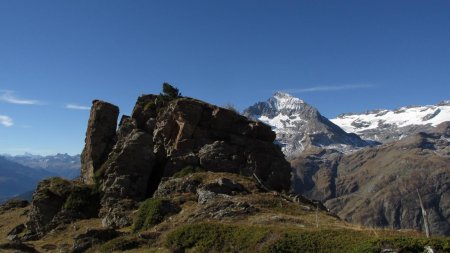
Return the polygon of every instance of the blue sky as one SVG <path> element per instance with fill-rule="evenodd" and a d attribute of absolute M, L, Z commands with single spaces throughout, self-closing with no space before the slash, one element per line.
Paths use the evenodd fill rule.
<path fill-rule="evenodd" d="M 162 82 L 167 81 L 178 87 L 184 95 L 199 98 L 218 105 L 231 103 L 241 110 L 258 101 L 266 99 L 278 90 L 288 91 L 316 107 L 328 118 L 343 112 L 355 112 L 378 108 L 395 108 L 406 105 L 433 104 L 450 98 L 450 1 L 379 0 L 291 1 L 238 0 L 216 1 L 131 1 L 103 0 L 55 1 L 3 0 L 0 5 L 0 153 L 16 154 L 26 152 L 45 154 L 61 152 L 80 153 L 83 146 L 89 111 L 83 107 L 89 107 L 93 99 L 104 99 L 120 106 L 122 113 L 129 114 L 138 95 L 145 93 L 159 93 Z"/>

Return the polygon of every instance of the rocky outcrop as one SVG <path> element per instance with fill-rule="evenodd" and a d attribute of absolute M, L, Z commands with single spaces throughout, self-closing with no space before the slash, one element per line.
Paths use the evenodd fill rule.
<path fill-rule="evenodd" d="M 322 152 L 317 153 L 305 154 L 292 161 L 295 173 L 294 185 L 303 186 L 295 188 L 297 192 L 324 202 L 326 207 L 346 220 L 366 226 L 373 226 L 395 228 L 406 228 L 423 230 L 423 221 L 417 191 L 421 194 L 424 205 L 428 213 L 431 233 L 437 235 L 450 235 L 450 162 L 449 123 L 442 123 L 431 133 L 420 133 L 398 141 L 382 145 L 378 147 L 361 150 L 353 154 L 341 156 Z"/>
<path fill-rule="evenodd" d="M 116 129 L 117 125 L 117 120 L 119 112 L 119 108 L 116 106 L 106 102 L 98 100 L 94 100 L 91 110 L 87 129 L 84 149 L 81 156 L 81 161 L 82 165 L 81 170 L 81 180 L 87 184 L 93 184 L 94 174 L 105 161 L 115 142 Z"/>
<path fill-rule="evenodd" d="M 94 102 L 92 112 L 102 111 L 96 107 L 102 105 L 114 114 L 105 121 L 109 127 L 101 127 L 100 113 L 91 113 L 87 132 L 86 145 L 83 155 L 85 159 L 83 165 L 82 178 L 85 183 L 96 182 L 104 194 L 101 202 L 102 208 L 101 213 L 104 225 L 112 227 L 121 227 L 129 225 L 131 221 L 128 217 L 128 211 L 136 207 L 136 203 L 152 196 L 163 177 L 169 177 L 187 168 L 198 168 L 205 171 L 238 173 L 247 176 L 255 176 L 261 180 L 264 185 L 272 190 L 283 191 L 290 190 L 290 167 L 279 147 L 273 144 L 275 134 L 268 125 L 245 118 L 233 111 L 215 106 L 195 99 L 182 97 L 176 98 L 160 95 L 144 95 L 139 97 L 131 115 L 122 117 L 116 134 L 109 134 L 117 112 L 110 106 L 104 106 L 104 102 Z M 116 143 L 105 157 L 99 154 L 108 151 L 107 144 Z M 103 139 L 98 150 L 95 145 L 94 139 Z M 91 127 L 102 129 L 107 128 L 108 131 L 92 131 Z"/>
<path fill-rule="evenodd" d="M 31 209 L 28 215 L 29 219 L 26 225 L 28 232 L 24 235 L 24 239 L 36 239 L 41 237 L 46 233 L 62 225 L 68 224 L 77 219 L 84 219 L 98 216 L 99 202 L 99 197 L 93 188 L 88 186 L 74 182 L 69 181 L 59 178 L 51 178 L 40 182 L 36 190 L 33 194 Z"/>
<path fill-rule="evenodd" d="M 23 224 L 20 224 L 18 225 L 8 232 L 7 239 L 11 241 L 13 241 L 17 240 L 19 236 L 18 235 L 23 232 L 26 228 L 27 227 Z"/>

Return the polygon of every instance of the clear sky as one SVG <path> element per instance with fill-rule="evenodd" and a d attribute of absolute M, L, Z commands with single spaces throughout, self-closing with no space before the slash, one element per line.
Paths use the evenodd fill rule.
<path fill-rule="evenodd" d="M 316 107 L 328 118 L 344 112 L 355 112 L 378 108 L 395 108 L 407 105 L 433 104 L 450 98 L 450 1 L 379 0 L 289 1 L 240 0 L 194 1 L 85 0 L 61 1 L 1 0 L 0 5 L 0 153 L 16 154 L 26 152 L 45 154 L 61 152 L 81 153 L 89 112 L 85 107 L 90 107 L 92 99 L 102 99 L 120 106 L 122 113 L 129 114 L 138 95 L 145 93 L 159 93 L 162 82 L 167 81 L 178 87 L 184 95 L 199 98 L 218 105 L 231 103 L 241 110 L 258 101 L 265 100 L 278 90 L 288 91 Z"/>

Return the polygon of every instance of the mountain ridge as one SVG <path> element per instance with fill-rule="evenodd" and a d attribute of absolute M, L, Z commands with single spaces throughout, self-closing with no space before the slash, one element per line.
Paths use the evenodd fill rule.
<path fill-rule="evenodd" d="M 434 105 L 414 106 L 404 106 L 393 110 L 381 109 L 371 110 L 361 113 L 343 113 L 330 120 L 343 129 L 348 132 L 357 134 L 366 139 L 384 143 L 401 139 L 419 132 L 427 132 L 432 131 L 432 128 L 445 121 L 450 121 L 450 100 L 445 100 Z"/>
<path fill-rule="evenodd" d="M 23 154 L 25 155 L 4 155 L 5 158 L 9 160 L 31 168 L 40 170 L 40 169 L 48 171 L 52 173 L 56 176 L 60 176 L 67 179 L 72 179 L 78 177 L 80 173 L 81 163 L 79 154 L 75 155 L 70 155 L 66 153 L 58 153 L 54 155 L 35 155 L 28 153 Z"/>

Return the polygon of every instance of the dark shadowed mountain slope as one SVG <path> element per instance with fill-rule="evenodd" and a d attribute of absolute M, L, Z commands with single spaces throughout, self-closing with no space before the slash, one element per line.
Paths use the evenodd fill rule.
<path fill-rule="evenodd" d="M 53 176 L 56 174 L 40 169 L 36 169 L 30 168 L 8 160 L 5 158 L 0 156 L 0 199 L 6 199 L 29 191 L 34 190 L 38 182 L 43 179 L 49 177 Z"/>
<path fill-rule="evenodd" d="M 25 154 L 26 155 L 8 156 L 4 157 L 9 160 L 31 168 L 38 169 L 42 169 L 67 179 L 72 179 L 78 177 L 80 174 L 81 163 L 80 162 L 80 155 L 76 155 L 72 156 L 67 154 L 60 154 L 43 156 L 39 155 Z"/>

